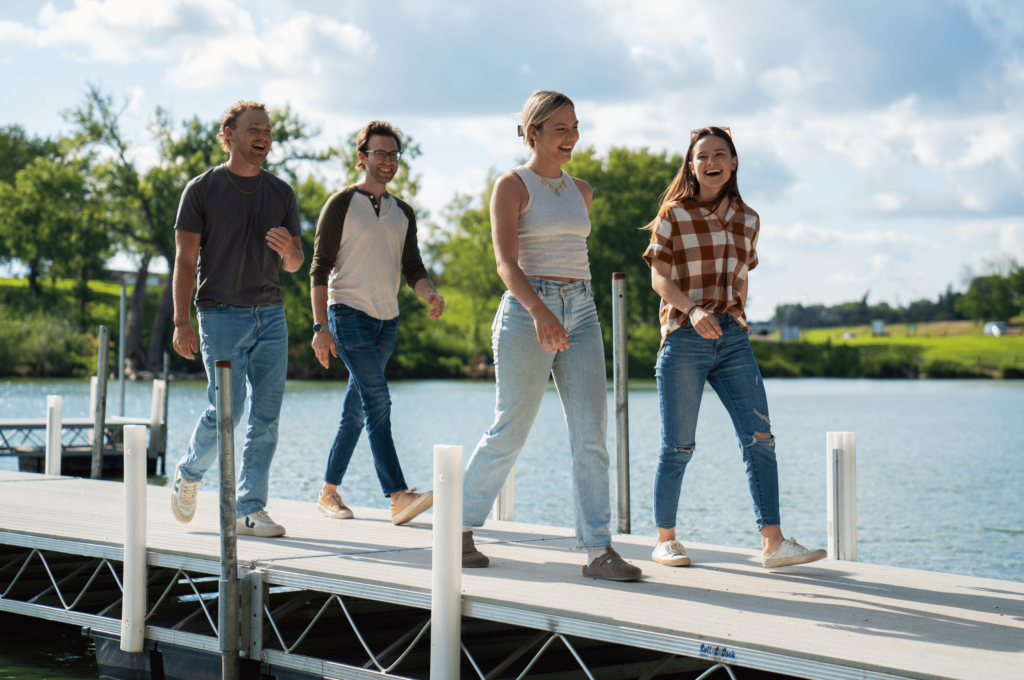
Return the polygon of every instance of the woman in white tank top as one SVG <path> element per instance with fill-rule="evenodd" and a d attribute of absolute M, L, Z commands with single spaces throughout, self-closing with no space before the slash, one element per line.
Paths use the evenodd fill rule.
<path fill-rule="evenodd" d="M 545 90 L 532 95 L 525 104 L 520 134 L 533 153 L 528 163 L 497 179 L 489 207 L 498 273 L 509 289 L 503 296 L 492 327 L 497 386 L 495 422 L 481 439 L 469 461 L 464 478 L 463 567 L 485 567 L 489 561 L 474 545 L 472 529 L 481 527 L 526 440 L 538 412 L 550 375 L 554 377 L 569 430 L 577 548 L 589 551 L 583 576 L 620 581 L 639 580 L 642 570 L 624 561 L 611 547 L 607 436 L 607 390 L 603 340 L 591 289 L 586 239 L 590 232 L 589 211 L 593 190 L 585 181 L 569 176 L 560 166 L 569 161 L 580 134 L 573 104 L 565 95 Z"/>

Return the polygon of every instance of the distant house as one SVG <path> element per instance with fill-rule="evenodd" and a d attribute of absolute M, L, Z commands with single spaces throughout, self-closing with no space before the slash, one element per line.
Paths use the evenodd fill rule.
<path fill-rule="evenodd" d="M 750 334 L 760 336 L 768 336 L 773 334 L 776 329 L 774 323 L 770 321 L 765 322 L 749 322 Z"/>
<path fill-rule="evenodd" d="M 879 337 L 885 335 L 885 323 L 884 319 L 871 319 L 871 331 L 873 336 Z"/>
<path fill-rule="evenodd" d="M 781 339 L 785 341 L 800 340 L 800 327 L 793 325 L 783 325 L 781 328 Z"/>
<path fill-rule="evenodd" d="M 137 272 L 131 271 L 109 270 L 109 280 L 127 285 L 134 285 L 136 280 Z M 147 287 L 163 286 L 167 279 L 167 275 L 149 272 L 146 279 L 146 283 Z"/>

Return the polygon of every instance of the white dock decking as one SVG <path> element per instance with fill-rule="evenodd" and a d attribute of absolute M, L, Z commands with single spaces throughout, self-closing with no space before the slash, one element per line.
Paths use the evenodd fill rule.
<path fill-rule="evenodd" d="M 463 569 L 463 615 L 696 656 L 700 645 L 726 648 L 736 656 L 719 660 L 805 677 L 1024 679 L 1024 584 L 852 562 L 825 561 L 768 572 L 755 551 L 709 545 L 686 544 L 694 566 L 673 569 L 650 562 L 651 538 L 617 535 L 613 542 L 622 555 L 645 570 L 644 580 L 634 583 L 599 582 L 581 577 L 582 554 L 568 550 L 574 543 L 571 530 L 515 523 L 491 522 L 475 534 L 492 563 L 488 569 Z M 329 520 L 310 503 L 272 499 L 267 509 L 289 532 L 279 539 L 238 537 L 239 563 L 301 578 L 331 579 L 406 592 L 411 601 L 430 602 L 431 516 L 426 514 L 408 526 L 394 527 L 385 511 L 355 508 L 356 520 Z M 121 483 L 0 471 L 0 542 L 27 545 L 35 538 L 116 547 L 123 545 Z M 148 552 L 216 563 L 220 554 L 217 495 L 201 491 L 196 520 L 181 526 L 171 517 L 167 487 L 148 487 Z M 11 576 L 0 576 L 0 593 Z"/>

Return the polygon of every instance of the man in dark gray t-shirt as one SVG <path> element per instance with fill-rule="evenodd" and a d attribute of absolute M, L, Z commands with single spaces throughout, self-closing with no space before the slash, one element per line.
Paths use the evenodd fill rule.
<path fill-rule="evenodd" d="M 176 519 L 187 524 L 195 516 L 197 488 L 205 473 L 218 459 L 215 377 L 215 361 L 231 361 L 233 420 L 237 428 L 248 399 L 250 412 L 238 485 L 236 530 L 240 535 L 283 536 L 286 530 L 267 515 L 270 464 L 276 449 L 279 419 L 286 377 L 288 332 L 280 294 L 279 267 L 294 273 L 303 263 L 297 202 L 291 186 L 261 168 L 272 146 L 271 122 L 263 104 L 239 102 L 229 108 L 221 122 L 221 144 L 230 155 L 229 161 L 191 180 L 183 191 L 176 222 L 176 254 L 173 278 L 175 331 L 173 343 L 176 351 L 190 360 L 200 348 L 209 379 L 208 394 L 210 404 L 196 425 L 188 450 L 175 468 L 170 506 Z M 191 295 L 194 283 L 199 282 L 195 300 L 199 325 L 199 344 L 190 322 Z"/>

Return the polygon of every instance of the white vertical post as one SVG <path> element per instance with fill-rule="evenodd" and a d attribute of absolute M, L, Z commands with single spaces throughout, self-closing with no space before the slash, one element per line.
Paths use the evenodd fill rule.
<path fill-rule="evenodd" d="M 96 404 L 98 389 L 98 376 L 90 376 L 90 393 L 89 412 L 90 416 L 96 412 Z M 93 432 L 90 428 L 88 436 L 88 442 L 91 447 L 93 441 Z"/>
<path fill-rule="evenodd" d="M 826 455 L 828 555 L 830 559 L 857 561 L 856 500 L 856 435 L 852 432 L 828 432 L 826 439 Z"/>
<path fill-rule="evenodd" d="M 143 652 L 147 599 L 146 587 L 147 579 L 146 550 L 146 427 L 135 425 L 124 426 L 124 558 L 122 620 L 120 650 L 128 652 Z"/>
<path fill-rule="evenodd" d="M 124 416 L 125 396 L 125 375 L 126 353 L 125 335 L 126 333 L 126 287 L 122 283 L 120 291 L 120 305 L 119 326 L 118 349 L 118 357 L 119 362 L 118 369 L 119 391 L 120 397 L 118 415 Z"/>
<path fill-rule="evenodd" d="M 461 561 L 463 494 L 463 448 L 458 446 L 434 445 L 434 493 L 433 520 L 430 679 L 435 680 L 453 680 L 460 677 L 461 642 Z"/>
<path fill-rule="evenodd" d="M 61 472 L 62 444 L 62 396 L 54 395 L 47 395 L 47 424 L 45 458 L 45 474 L 59 476 Z"/>
<path fill-rule="evenodd" d="M 160 441 L 162 434 L 162 428 L 165 417 L 166 401 L 165 397 L 166 391 L 166 380 L 155 379 L 153 382 L 152 393 L 150 435 L 149 442 L 150 450 L 154 456 L 159 449 Z"/>
<path fill-rule="evenodd" d="M 500 490 L 494 505 L 493 514 L 494 519 L 500 521 L 515 521 L 515 467 L 513 466 L 510 470 L 506 479 Z"/>

